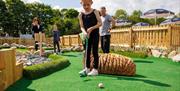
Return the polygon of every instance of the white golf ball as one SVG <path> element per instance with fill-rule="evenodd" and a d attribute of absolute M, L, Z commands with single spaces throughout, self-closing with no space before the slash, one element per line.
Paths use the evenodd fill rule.
<path fill-rule="evenodd" d="M 99 83 L 98 86 L 100 88 L 104 88 L 104 87 L 103 83 Z"/>

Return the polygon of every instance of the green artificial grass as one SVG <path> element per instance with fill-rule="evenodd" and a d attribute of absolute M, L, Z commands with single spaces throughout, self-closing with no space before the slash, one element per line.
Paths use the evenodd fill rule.
<path fill-rule="evenodd" d="M 180 63 L 175 63 L 168 59 L 164 59 L 149 57 L 145 59 L 139 58 L 133 58 L 135 63 L 137 67 L 137 71 L 136 76 L 132 77 L 120 76 L 106 75 L 102 74 L 98 76 L 94 77 L 85 77 L 81 78 L 78 73 L 82 68 L 82 53 L 73 52 L 69 53 L 62 54 L 70 60 L 71 64 L 70 66 L 62 70 L 50 75 L 49 76 L 34 80 L 28 80 L 24 78 L 20 80 L 6 90 L 9 91 L 179 91 L 180 89 Z M 98 88 L 97 86 L 101 81 L 104 84 L 105 88 L 103 89 Z"/>
<path fill-rule="evenodd" d="M 18 52 L 22 52 L 23 53 L 29 51 L 26 49 L 21 49 L 17 48 L 16 51 Z"/>
<path fill-rule="evenodd" d="M 53 60 L 51 61 L 46 63 L 34 65 L 32 66 L 28 66 L 23 69 L 23 76 L 29 79 L 35 79 L 40 78 L 46 76 L 55 72 L 63 69 L 69 66 L 70 64 L 69 60 L 68 60 L 65 58 L 61 56 L 51 54 L 48 58 L 50 58 Z"/>

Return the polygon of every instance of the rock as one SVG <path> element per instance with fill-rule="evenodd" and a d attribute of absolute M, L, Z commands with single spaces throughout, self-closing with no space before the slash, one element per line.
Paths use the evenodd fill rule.
<path fill-rule="evenodd" d="M 31 66 L 33 64 L 29 61 L 30 62 L 26 63 L 26 66 Z"/>
<path fill-rule="evenodd" d="M 162 53 L 157 50 L 151 50 L 153 56 L 156 57 L 160 57 Z"/>
<path fill-rule="evenodd" d="M 81 47 L 79 46 L 75 46 L 73 49 L 73 51 L 79 51 L 77 52 L 81 51 Z"/>
<path fill-rule="evenodd" d="M 166 58 L 168 54 L 166 51 L 163 51 L 161 56 L 162 58 Z"/>
<path fill-rule="evenodd" d="M 30 54 L 26 54 L 28 53 L 24 54 L 17 54 L 16 57 L 17 62 L 22 62 L 24 66 L 30 66 L 38 64 L 46 63 L 52 60 L 46 57 L 42 57 L 38 55 Z"/>
<path fill-rule="evenodd" d="M 177 53 L 176 51 L 173 51 L 168 54 L 168 58 L 170 58 L 174 57 Z"/>
<path fill-rule="evenodd" d="M 15 43 L 13 43 L 12 42 L 11 47 L 18 47 L 19 45 Z"/>
<path fill-rule="evenodd" d="M 73 51 L 72 50 L 72 48 L 65 48 L 61 49 L 61 51 L 62 53 L 67 52 Z"/>
<path fill-rule="evenodd" d="M 18 47 L 23 49 L 27 47 L 23 45 L 19 45 Z"/>
<path fill-rule="evenodd" d="M 5 43 L 1 46 L 5 47 L 9 47 L 11 46 L 7 43 Z"/>
<path fill-rule="evenodd" d="M 174 56 L 173 55 L 172 60 L 175 62 L 180 62 L 180 54 L 178 54 Z"/>
<path fill-rule="evenodd" d="M 147 51 L 146 51 L 148 56 L 152 56 L 152 52 L 150 48 L 148 48 Z"/>
<path fill-rule="evenodd" d="M 53 50 L 48 50 L 44 52 L 44 56 L 47 57 L 51 54 L 55 53 L 54 52 Z"/>
<path fill-rule="evenodd" d="M 29 46 L 27 49 L 30 51 L 35 49 L 34 46 Z"/>

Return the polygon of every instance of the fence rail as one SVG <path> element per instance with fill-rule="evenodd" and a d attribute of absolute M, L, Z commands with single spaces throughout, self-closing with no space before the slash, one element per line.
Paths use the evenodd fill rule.
<path fill-rule="evenodd" d="M 123 28 L 119 29 L 115 29 L 111 31 L 111 45 L 127 47 L 135 48 L 142 47 L 147 47 L 151 48 L 152 47 L 157 48 L 168 49 L 172 49 L 179 50 L 180 48 L 180 26 L 178 25 L 168 25 L 166 26 L 155 26 L 137 27 Z M 80 35 L 67 35 L 61 37 L 61 45 L 64 46 L 81 45 L 81 40 L 79 36 Z M 16 43 L 26 45 L 34 45 L 34 40 L 32 39 L 26 39 L 12 38 L 8 39 L 0 38 L 0 44 L 7 43 L 11 44 L 12 43 Z M 48 44 L 52 44 L 52 38 L 46 38 L 46 43 Z"/>

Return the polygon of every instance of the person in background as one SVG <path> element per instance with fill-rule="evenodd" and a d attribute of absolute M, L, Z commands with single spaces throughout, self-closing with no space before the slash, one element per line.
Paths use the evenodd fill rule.
<path fill-rule="evenodd" d="M 103 51 L 103 53 L 109 53 L 110 47 L 110 36 L 111 38 L 110 32 L 113 26 L 114 28 L 115 24 L 115 21 L 110 15 L 106 13 L 106 8 L 105 7 L 101 7 L 100 11 L 101 15 L 102 25 L 100 28 L 101 43 L 101 47 Z"/>
<path fill-rule="evenodd" d="M 35 39 L 35 50 L 37 51 L 39 46 L 38 45 L 38 44 L 40 40 L 39 36 L 39 32 L 43 32 L 43 27 L 42 29 L 41 20 L 40 22 L 39 18 L 35 17 L 32 22 L 32 29 L 33 35 Z"/>
<path fill-rule="evenodd" d="M 54 49 L 54 53 L 58 54 L 59 52 L 60 54 L 60 48 L 59 44 L 60 40 L 60 33 L 58 29 L 56 22 L 53 26 L 53 41 Z M 56 47 L 57 45 L 58 52 L 56 51 Z"/>
<path fill-rule="evenodd" d="M 6 31 L 5 36 L 5 37 L 9 37 L 9 35 Z"/>

